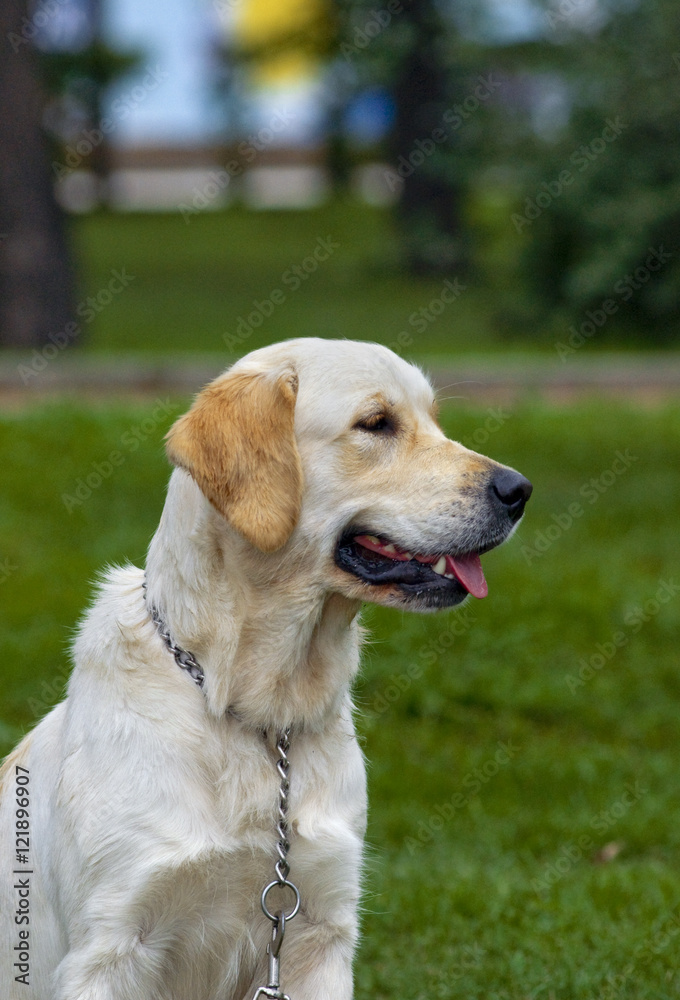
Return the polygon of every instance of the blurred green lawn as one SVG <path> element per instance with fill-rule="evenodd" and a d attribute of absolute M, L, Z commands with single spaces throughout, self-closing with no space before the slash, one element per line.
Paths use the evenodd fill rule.
<path fill-rule="evenodd" d="M 238 207 L 190 216 L 187 223 L 180 214 L 130 215 L 102 213 L 73 220 L 73 234 L 81 273 L 79 341 L 91 351 L 211 351 L 238 355 L 265 344 L 297 336 L 344 337 L 375 340 L 420 355 L 440 355 L 453 349 L 477 353 L 502 344 L 507 349 L 539 349 L 555 357 L 554 340 L 567 334 L 569 324 L 555 316 L 539 324 L 522 295 L 515 268 L 522 243 L 508 223 L 507 205 L 495 205 L 491 195 L 474 206 L 478 261 L 471 274 L 445 286 L 444 279 L 413 279 L 399 272 L 398 245 L 390 213 L 351 201 L 337 201 L 314 211 L 253 213 Z M 597 348 L 611 341 L 609 327 L 598 333 Z"/>
<path fill-rule="evenodd" d="M 594 401 L 565 409 L 527 400 L 481 449 L 521 469 L 536 485 L 524 524 L 511 543 L 483 558 L 491 595 L 454 612 L 422 617 L 367 607 L 365 618 L 372 634 L 358 688 L 359 724 L 369 765 L 371 809 L 363 942 L 357 968 L 358 1000 L 453 998 L 493 1000 L 625 998 L 665 1000 L 679 996 L 677 937 L 680 926 L 680 675 L 678 655 L 680 537 L 678 527 L 680 405 L 646 410 Z M 0 750 L 4 752 L 60 696 L 68 670 L 68 644 L 73 627 L 90 597 L 92 579 L 105 562 L 141 561 L 160 514 L 168 471 L 161 447 L 162 434 L 188 401 L 167 400 L 164 411 L 154 403 L 50 404 L 0 416 L 0 458 L 4 487 L 0 501 L 0 600 L 2 608 Z M 468 444 L 487 417 L 486 410 L 447 405 L 443 419 L 449 433 Z M 98 466 L 101 474 L 114 450 L 124 459 L 80 505 L 63 501 Z M 159 297 L 155 336 L 162 337 L 164 304 Z M 158 267 L 167 266 L 160 246 Z"/>

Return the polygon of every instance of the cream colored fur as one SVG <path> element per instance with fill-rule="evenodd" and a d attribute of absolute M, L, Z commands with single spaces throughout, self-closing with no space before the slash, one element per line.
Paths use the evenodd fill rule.
<path fill-rule="evenodd" d="M 419 371 L 378 345 L 309 338 L 254 351 L 208 388 L 169 434 L 169 454 L 176 465 L 146 567 L 149 601 L 161 609 L 176 642 L 193 652 L 206 673 L 203 692 L 177 667 L 149 618 L 142 590 L 144 571 L 133 567 L 110 570 L 80 628 L 67 696 L 25 739 L 0 771 L 0 949 L 0 998 L 12 1000 L 246 1000 L 266 981 L 265 947 L 272 928 L 259 909 L 260 890 L 273 875 L 276 790 L 274 731 L 291 725 L 291 875 L 302 893 L 302 912 L 288 927 L 282 957 L 282 985 L 294 1000 L 350 1000 L 366 804 L 364 765 L 354 732 L 350 686 L 358 667 L 360 635 L 357 616 L 362 599 L 408 607 L 397 587 L 370 587 L 337 567 L 332 556 L 342 529 L 357 519 L 414 551 L 431 551 L 438 543 L 463 546 L 480 517 L 475 492 L 494 464 L 445 438 L 434 418 L 432 389 Z M 31 986 L 16 984 L 8 950 L 16 939 L 12 882 L 14 775 L 17 762 L 31 770 Z M 378 407 L 396 415 L 400 431 L 391 439 L 359 432 L 353 425 Z"/>

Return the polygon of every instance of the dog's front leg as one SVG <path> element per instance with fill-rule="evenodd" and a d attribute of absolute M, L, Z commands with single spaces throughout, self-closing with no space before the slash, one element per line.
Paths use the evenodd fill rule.
<path fill-rule="evenodd" d="M 353 993 L 352 963 L 357 937 L 357 923 L 354 917 L 343 923 L 312 924 L 301 914 L 296 920 L 295 932 L 291 924 L 289 934 L 287 929 L 280 955 L 280 989 L 293 1000 L 351 1000 Z M 257 974 L 243 1000 L 253 1000 L 259 987 L 268 984 L 268 963 L 264 958 L 259 964 Z"/>
<path fill-rule="evenodd" d="M 89 946 L 68 953 L 57 968 L 54 1000 L 162 1000 L 162 972 L 163 956 L 138 942 L 130 948 L 110 949 L 99 946 L 93 941 Z"/>

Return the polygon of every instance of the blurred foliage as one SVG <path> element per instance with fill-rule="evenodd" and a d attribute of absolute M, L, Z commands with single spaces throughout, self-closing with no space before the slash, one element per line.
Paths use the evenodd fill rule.
<path fill-rule="evenodd" d="M 607 299 L 626 311 L 631 322 L 649 325 L 646 336 L 664 340 L 672 334 L 679 316 L 680 290 L 680 56 L 679 44 L 680 10 L 672 0 L 648 0 L 600 11 L 603 22 L 598 28 L 586 19 L 579 31 L 578 0 L 563 2 L 545 16 L 552 33 L 547 41 L 501 53 L 510 72 L 551 73 L 563 88 L 568 120 L 547 139 L 513 144 L 521 160 L 521 196 L 516 200 L 520 217 L 543 191 L 546 207 L 523 230 L 526 241 L 522 273 L 546 306 L 566 304 L 582 321 L 585 311 L 598 310 Z M 658 267 L 647 262 L 652 249 L 662 258 Z M 507 147 L 507 135 L 503 147 L 494 151 L 496 159 Z"/>
<path fill-rule="evenodd" d="M 607 324 L 621 331 L 645 328 L 645 339 L 663 343 L 675 335 L 680 319 L 680 143 L 680 11 L 672 0 L 540 0 L 526 10 L 523 41 L 503 41 L 491 3 L 463 0 L 454 6 L 437 0 L 389 0 L 378 8 L 371 0 L 336 0 L 326 8 L 316 6 L 306 28 L 276 35 L 257 45 L 232 45 L 227 54 L 232 64 L 253 68 L 287 50 L 300 49 L 326 66 L 325 110 L 328 165 L 338 187 L 346 183 L 354 163 L 378 158 L 391 164 L 384 177 L 394 200 L 399 266 L 416 276 L 472 274 L 500 290 L 506 325 L 527 330 L 558 322 L 578 340 Z M 391 127 L 369 147 L 353 144 L 345 123 L 348 106 L 366 91 L 382 93 L 393 110 Z M 502 250 L 500 270 L 492 272 L 482 261 L 488 239 Z M 489 200 L 497 205 L 491 234 L 478 215 L 488 215 Z"/>
<path fill-rule="evenodd" d="M 43 121 L 57 161 L 63 160 L 72 147 L 85 148 L 87 152 L 78 155 L 78 161 L 104 177 L 108 172 L 108 139 L 106 133 L 99 130 L 103 115 L 104 94 L 114 81 L 137 66 L 141 60 L 141 53 L 115 51 L 96 36 L 86 47 L 76 50 L 38 50 L 42 77 L 48 99 Z M 59 163 L 53 163 L 53 171 L 58 172 Z M 65 166 L 62 171 L 69 172 Z"/>
<path fill-rule="evenodd" d="M 417 178 L 429 178 L 430 190 L 440 192 L 428 213 L 401 228 L 409 256 L 455 268 L 442 252 L 437 226 L 445 215 L 444 205 L 454 206 L 462 246 L 478 237 L 473 223 L 475 207 L 493 189 L 495 202 L 506 207 L 501 224 L 511 235 L 496 234 L 514 256 L 509 309 L 517 321 L 545 321 L 556 313 L 578 331 L 618 312 L 614 326 L 646 326 L 646 339 L 669 340 L 679 322 L 680 139 L 680 9 L 670 0 L 599 0 L 552 0 L 535 8 L 536 20 L 523 43 L 490 41 L 494 28 L 484 4 L 462 3 L 453 11 L 444 5 L 393 3 L 378 12 L 368 0 L 335 0 L 341 13 L 338 62 L 345 62 L 345 75 L 356 88 L 380 84 L 397 96 L 397 124 L 406 95 L 398 96 L 404 65 L 421 47 L 421 63 L 446 76 L 446 85 L 407 109 L 412 129 L 410 141 L 400 143 L 397 128 L 384 149 L 405 180 L 405 198 Z M 662 266 L 649 266 L 650 249 L 662 255 Z M 447 132 L 445 140 L 432 141 L 437 125 Z"/>
<path fill-rule="evenodd" d="M 95 40 L 87 48 L 77 51 L 42 51 L 40 55 L 45 83 L 50 93 L 60 95 L 68 91 L 71 87 L 84 85 L 94 88 L 99 92 L 111 84 L 116 77 L 130 70 L 138 63 L 140 55 L 131 53 L 122 53 L 112 49 L 99 40 Z"/>

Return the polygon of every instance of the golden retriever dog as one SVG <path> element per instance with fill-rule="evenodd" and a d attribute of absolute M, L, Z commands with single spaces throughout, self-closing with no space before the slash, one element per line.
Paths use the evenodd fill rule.
<path fill-rule="evenodd" d="M 508 538 L 521 517 L 532 486 L 523 476 L 446 438 L 437 422 L 434 393 L 423 373 L 380 345 L 306 338 L 255 350 L 206 387 L 168 433 L 167 452 L 173 466 L 166 503 L 144 570 L 129 566 L 109 570 L 75 640 L 73 671 L 66 696 L 7 758 L 1 772 L 0 997 L 7 1000 L 251 1000 L 255 995 L 303 1000 L 348 1000 L 351 996 L 366 805 L 365 768 L 353 727 L 351 685 L 359 665 L 359 610 L 364 600 L 411 611 L 435 611 L 487 593 L 479 556 Z M 289 734 L 289 790 L 285 826 L 276 834 L 281 814 L 281 734 Z M 302 904 L 293 921 L 294 895 L 273 872 L 283 842 Z M 262 888 L 274 879 L 280 903 L 269 896 L 270 920 L 261 909 Z"/>

